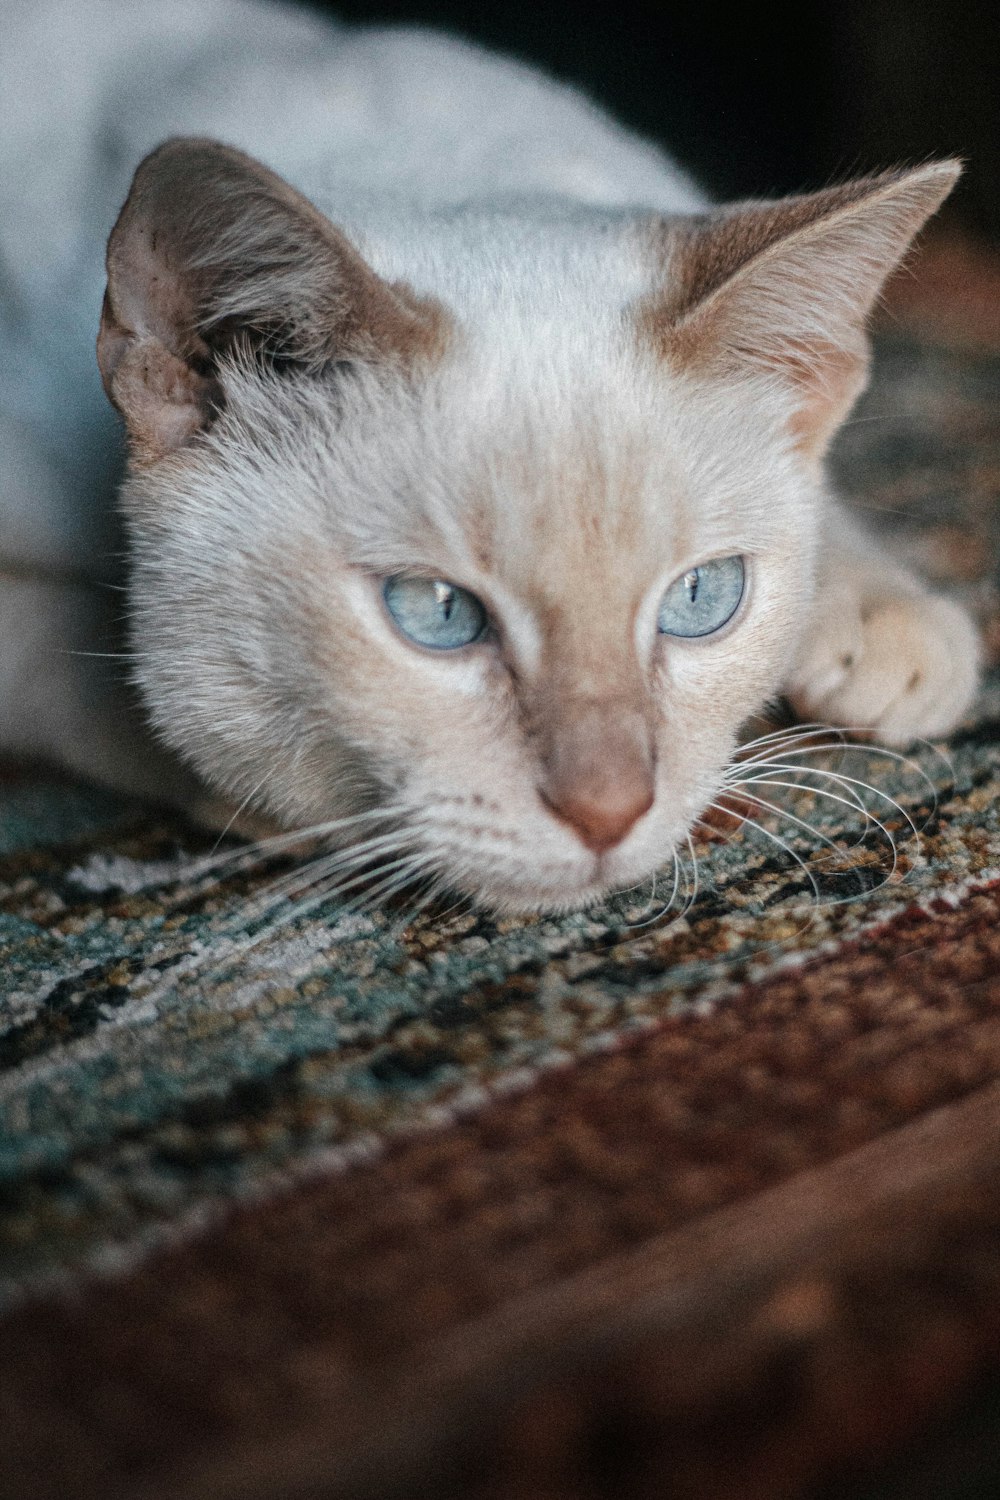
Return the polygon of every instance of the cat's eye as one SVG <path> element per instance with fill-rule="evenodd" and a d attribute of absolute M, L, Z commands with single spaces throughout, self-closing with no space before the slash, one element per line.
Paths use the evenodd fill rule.
<path fill-rule="evenodd" d="M 730 556 L 710 561 L 688 570 L 667 589 L 660 606 L 657 623 L 660 632 L 671 636 L 691 638 L 710 635 L 721 629 L 735 614 L 743 596 L 745 585 L 745 566 L 741 556 Z"/>
<path fill-rule="evenodd" d="M 402 634 L 419 645 L 436 650 L 454 650 L 473 643 L 481 637 L 487 626 L 486 611 L 478 599 L 468 591 L 446 581 L 397 575 L 387 579 L 382 589 L 387 609 Z"/>

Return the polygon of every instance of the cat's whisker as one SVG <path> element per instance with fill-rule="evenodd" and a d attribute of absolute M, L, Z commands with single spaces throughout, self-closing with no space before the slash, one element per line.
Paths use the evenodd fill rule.
<path fill-rule="evenodd" d="M 376 868 L 358 872 L 354 878 L 346 881 L 333 880 L 330 885 L 317 890 L 315 896 L 295 903 L 290 913 L 293 920 L 315 907 L 334 900 L 339 901 L 344 893 L 360 886 L 359 895 L 347 904 L 352 911 L 358 913 L 374 910 L 399 890 L 411 883 L 415 872 L 422 867 L 422 863 L 411 852 Z"/>
<path fill-rule="evenodd" d="M 714 842 L 719 840 L 727 844 L 731 843 L 739 830 L 727 830 L 705 821 L 700 815 L 692 824 L 692 831 L 701 833 L 705 839 Z M 735 810 L 724 809 L 730 817 L 736 818 Z M 706 806 L 706 811 L 712 808 L 718 809 L 719 804 L 711 803 Z"/>
<path fill-rule="evenodd" d="M 210 858 L 216 854 L 223 840 L 240 817 L 254 800 L 267 782 L 275 773 L 274 769 L 269 767 L 257 783 L 239 804 L 219 834 L 210 852 Z"/>
<path fill-rule="evenodd" d="M 193 968 L 204 979 L 209 978 L 296 918 L 322 901 L 334 899 L 339 890 L 352 889 L 378 871 L 367 869 L 357 872 L 357 865 L 371 865 L 374 858 L 370 843 L 361 854 L 362 846 L 352 845 L 337 854 L 358 856 L 347 868 L 339 871 L 338 875 L 353 875 L 353 879 L 339 885 L 332 880 L 316 901 L 295 903 L 278 919 L 220 957 L 207 950 L 202 957 L 209 967 L 197 962 Z M 215 936 L 224 935 L 227 926 L 243 930 L 249 922 L 257 921 L 289 904 L 288 895 L 266 891 L 244 902 L 223 922 L 214 927 Z M 373 814 L 363 813 L 348 818 L 332 820 L 310 829 L 301 829 L 263 840 L 250 847 L 251 851 L 268 857 L 310 836 L 360 824 Z M 217 875 L 221 860 L 208 860 L 206 874 Z M 154 990 L 152 999 L 164 992 L 171 981 L 165 976 L 163 983 Z M 390 810 L 373 810 L 377 818 Z M 247 849 L 233 851 L 237 856 L 247 854 Z M 190 887 L 185 898 L 190 899 Z"/>
<path fill-rule="evenodd" d="M 652 901 L 655 897 L 656 885 L 659 872 L 655 872 L 651 877 L 643 877 L 628 886 L 620 887 L 616 893 L 621 899 L 638 891 L 648 883 L 650 884 L 650 894 L 648 901 Z"/>
<path fill-rule="evenodd" d="M 384 853 L 394 853 L 403 847 L 399 829 L 386 833 L 320 856 L 274 881 L 261 892 L 262 897 L 291 898 L 297 889 L 306 889 L 340 870 L 348 870 L 369 862 Z"/>
<path fill-rule="evenodd" d="M 404 908 L 390 930 L 397 936 L 414 922 L 417 916 L 431 904 L 439 892 L 447 887 L 444 881 L 435 871 L 424 877 L 425 890 Z M 415 883 L 421 865 L 417 864 L 409 870 L 400 872 L 386 889 L 378 889 L 370 895 L 366 892 L 364 904 L 358 909 L 365 911 L 381 906 L 393 899 Z"/>
<path fill-rule="evenodd" d="M 152 653 L 135 650 L 117 651 L 92 651 L 66 648 L 59 651 L 58 654 L 75 658 L 96 659 L 123 661 L 139 661 L 151 659 Z"/>
<path fill-rule="evenodd" d="M 242 926 L 277 912 L 282 914 L 254 937 L 254 944 L 324 903 L 335 899 L 341 894 L 364 884 L 375 877 L 397 869 L 414 855 L 403 850 L 400 857 L 389 863 L 379 863 L 379 853 L 390 855 L 401 851 L 395 839 L 392 846 L 378 852 L 368 847 L 354 859 L 328 869 L 319 870 L 307 866 L 305 871 L 293 872 L 302 879 L 283 890 L 281 883 L 266 889 L 260 896 L 241 907 L 237 919 Z"/>
<path fill-rule="evenodd" d="M 818 721 L 807 721 L 780 727 L 742 743 L 738 748 L 736 754 L 738 758 L 747 751 L 783 739 L 789 742 L 814 738 L 819 734 L 836 737 L 841 733 L 839 727 Z"/>
<path fill-rule="evenodd" d="M 916 765 L 912 757 L 870 739 L 850 740 L 846 736 L 871 734 L 871 726 L 862 725 L 839 725 L 821 721 L 805 721 L 784 726 L 742 743 L 737 749 L 735 757 L 736 763 L 743 758 L 746 751 L 773 744 L 782 739 L 791 743 L 814 741 L 816 749 L 829 751 L 845 749 L 856 750 L 871 756 L 883 757 Z M 914 743 L 937 753 L 937 748 L 930 740 L 916 740 Z"/>
<path fill-rule="evenodd" d="M 828 734 L 818 738 L 817 732 L 811 729 L 806 733 L 784 734 L 757 745 L 743 747 L 734 757 L 727 769 L 731 772 L 736 772 L 743 768 L 770 761 L 777 756 L 799 757 L 820 755 L 833 756 L 842 756 L 849 751 L 865 751 L 870 757 L 873 753 L 873 747 L 841 739 L 832 742 Z M 745 753 L 753 748 L 754 754 Z"/>
<path fill-rule="evenodd" d="M 797 756 L 854 752 L 862 754 L 869 759 L 887 759 L 899 763 L 915 771 L 925 779 L 929 779 L 914 757 L 887 748 L 858 741 L 843 740 L 834 745 L 824 742 L 800 743 L 798 736 L 783 743 L 768 746 L 766 753 L 751 757 L 739 756 L 732 761 L 727 769 L 733 771 L 760 763 L 766 763 L 776 755 Z"/>
<path fill-rule="evenodd" d="M 776 754 L 780 754 L 787 759 L 822 753 L 858 752 L 870 759 L 883 759 L 891 761 L 917 774 L 927 787 L 935 810 L 938 804 L 938 791 L 933 779 L 914 756 L 880 745 L 859 741 L 840 739 L 836 745 L 822 743 L 798 744 L 797 740 L 811 738 L 814 729 L 818 727 L 829 733 L 829 726 L 804 726 L 808 734 L 790 736 L 789 743 L 793 748 L 772 748 L 767 754 L 750 757 L 737 757 L 727 769 L 726 775 L 737 775 L 755 765 L 764 764 Z M 951 779 L 955 774 L 953 764 L 944 751 L 930 741 L 920 740 L 915 742 L 937 756 L 947 768 Z M 864 732 L 863 727 L 855 728 L 848 727 L 837 733 L 848 734 Z"/>
<path fill-rule="evenodd" d="M 646 913 L 652 912 L 653 905 L 656 895 L 658 872 L 655 872 L 649 880 L 649 893 L 642 911 Z M 647 925 L 661 915 L 666 908 L 662 904 L 653 916 L 630 921 L 625 924 L 629 929 L 636 929 Z M 640 881 L 630 887 L 624 888 L 617 894 L 621 897 L 626 897 L 638 890 L 646 882 Z"/>
<path fill-rule="evenodd" d="M 402 872 L 406 870 L 406 879 L 400 881 L 400 889 L 421 867 L 423 858 L 409 853 L 375 871 L 367 870 L 354 874 L 350 880 L 332 882 L 306 899 L 289 904 L 289 909 L 267 925 L 255 932 L 247 934 L 243 941 L 228 949 L 207 972 L 206 978 L 230 966 L 234 960 L 243 958 L 252 950 L 310 914 L 322 905 L 335 901 L 372 878 L 375 873 L 384 877 L 361 896 L 341 903 L 340 917 L 354 914 L 363 909 L 368 899 L 374 904 L 387 897 Z M 280 900 L 272 903 L 266 910 L 271 910 L 282 904 Z M 243 913 L 243 925 L 247 919 Z"/>
<path fill-rule="evenodd" d="M 796 759 L 821 754 L 828 756 L 834 753 L 843 753 L 845 746 L 843 741 L 835 745 L 829 744 L 829 735 L 823 727 L 810 724 L 774 732 L 742 745 L 722 777 L 724 786 L 743 779 L 749 771 L 774 765 L 779 758 Z M 823 731 L 823 739 L 816 740 L 819 731 Z M 754 754 L 747 754 L 748 750 L 755 750 Z"/>
<path fill-rule="evenodd" d="M 690 832 L 686 832 L 685 838 L 691 856 L 692 878 L 689 896 L 680 915 L 685 918 L 695 904 L 699 890 L 699 867 L 696 849 Z"/>
<path fill-rule="evenodd" d="M 676 850 L 672 850 L 673 872 L 673 883 L 670 896 L 660 908 L 650 916 L 627 924 L 630 930 L 638 930 L 650 927 L 672 912 L 674 904 L 678 894 L 680 881 L 680 863 Z M 655 872 L 652 878 L 650 896 L 646 907 L 651 907 L 655 897 L 657 876 Z M 675 913 L 675 918 L 680 915 Z"/>
<path fill-rule="evenodd" d="M 851 802 L 866 818 L 876 821 L 860 795 L 861 791 L 865 791 L 884 802 L 904 820 L 914 838 L 919 837 L 919 829 L 911 816 L 904 806 L 883 789 L 861 779 L 826 768 L 797 765 L 788 765 L 781 762 L 772 762 L 767 768 L 746 780 L 755 782 L 771 780 L 772 771 L 803 776 L 822 777 L 837 784 L 849 797 Z M 795 786 L 804 791 L 819 792 L 817 788 L 798 782 Z"/>
<path fill-rule="evenodd" d="M 889 880 L 898 866 L 898 851 L 896 842 L 891 832 L 869 809 L 861 807 L 867 824 L 874 824 L 884 836 L 888 845 L 892 851 L 892 862 L 890 870 L 884 879 Z M 857 802 L 822 788 L 808 788 L 811 795 L 821 797 L 845 806 L 857 808 Z M 781 780 L 768 776 L 754 779 L 753 784 L 765 784 L 798 791 L 804 790 L 799 783 Z M 774 804 L 762 803 L 773 810 L 778 811 Z M 749 793 L 754 800 L 758 800 L 753 793 Z M 818 836 L 823 837 L 818 830 L 814 830 Z M 781 808 L 781 815 L 788 815 Z M 835 849 L 836 845 L 829 841 Z M 804 826 L 810 826 L 803 821 Z"/>
<path fill-rule="evenodd" d="M 342 876 L 362 877 L 367 873 L 378 873 L 387 868 L 386 861 L 400 857 L 430 860 L 430 856 L 413 844 L 414 829 L 401 826 L 397 819 L 397 825 L 353 844 L 332 850 L 297 868 L 267 887 L 261 894 L 266 898 L 276 896 L 280 900 L 295 900 L 299 891 L 307 893 L 321 882 L 336 883 Z"/>
<path fill-rule="evenodd" d="M 803 735 L 818 726 L 806 723 L 787 724 L 768 731 L 745 741 L 740 742 L 735 753 L 738 755 L 745 751 L 771 742 L 777 738 Z"/>
<path fill-rule="evenodd" d="M 730 782 L 727 789 L 737 790 L 742 787 L 755 784 L 766 784 L 776 776 L 788 776 L 796 778 L 792 783 L 783 783 L 805 794 L 816 794 L 815 778 L 830 782 L 838 787 L 854 810 L 858 811 L 863 817 L 868 818 L 868 808 L 858 788 L 862 787 L 879 796 L 876 788 L 823 767 L 812 767 L 786 763 L 775 760 L 763 764 L 749 775 Z"/>
<path fill-rule="evenodd" d="M 427 888 L 426 894 L 402 913 L 400 919 L 393 926 L 394 931 L 401 931 L 412 924 L 416 917 L 431 904 L 439 893 L 447 889 L 447 883 L 441 875 L 436 873 L 427 877 L 425 881 Z M 451 904 L 436 914 L 438 922 L 444 923 L 453 913 L 471 909 L 473 903 L 468 895 L 459 895 Z"/>
<path fill-rule="evenodd" d="M 865 817 L 867 813 L 867 807 L 856 785 L 851 784 L 857 779 L 845 777 L 825 767 L 804 766 L 800 764 L 789 764 L 776 760 L 768 763 L 746 780 L 751 781 L 768 781 L 773 774 L 796 776 L 795 787 L 805 793 L 814 792 L 815 788 L 810 781 L 798 779 L 804 777 L 819 777 L 837 784 L 852 806 Z M 867 787 L 877 795 L 875 788 Z"/>
<path fill-rule="evenodd" d="M 751 791 L 745 785 L 738 788 L 741 794 L 768 812 L 793 824 L 834 851 L 838 856 L 842 856 L 842 851 L 835 841 L 807 821 L 785 808 L 766 799 Z"/>
<path fill-rule="evenodd" d="M 190 874 L 195 878 L 232 864 L 250 863 L 270 858 L 283 853 L 299 844 L 314 843 L 324 838 L 372 822 L 382 822 L 399 817 L 398 810 L 390 806 L 372 809 L 309 826 L 294 829 L 256 841 L 241 844 L 231 849 L 198 857 L 191 863 Z"/>
<path fill-rule="evenodd" d="M 883 788 L 872 782 L 829 767 L 793 764 L 775 759 L 768 761 L 763 761 L 751 768 L 753 776 L 739 780 L 760 779 L 775 771 L 807 777 L 822 777 L 838 785 L 842 791 L 857 795 L 865 814 L 869 811 L 860 794 L 864 792 L 888 805 L 907 825 L 911 837 L 918 838 L 923 825 L 918 825 L 906 807 Z M 932 816 L 937 807 L 937 791 L 932 782 L 920 772 L 931 788 L 932 808 L 928 816 Z M 803 789 L 809 784 L 804 782 Z M 734 786 L 741 783 L 733 782 Z"/>
<path fill-rule="evenodd" d="M 902 804 L 874 783 L 822 765 L 817 767 L 781 765 L 777 757 L 785 762 L 810 756 L 821 750 L 830 751 L 829 745 L 793 745 L 793 747 L 773 748 L 767 753 L 732 761 L 724 773 L 723 784 L 728 788 L 747 779 L 747 772 L 759 769 L 780 768 L 800 774 L 819 774 L 840 778 L 845 790 L 848 782 L 890 803 L 909 824 L 915 838 L 919 833 L 918 826 Z M 939 791 L 933 779 L 915 757 L 877 745 L 847 741 L 837 747 L 838 751 L 861 751 L 871 757 L 884 757 L 917 773 L 930 793 L 931 810 L 927 817 L 933 817 L 939 803 Z M 942 757 L 954 777 L 954 769 L 943 752 Z M 928 748 L 936 748 L 928 742 Z"/>
<path fill-rule="evenodd" d="M 822 903 L 821 891 L 813 873 L 794 847 L 757 820 L 716 801 L 711 801 L 708 807 L 727 816 L 738 819 L 741 824 L 756 830 L 774 843 L 792 860 L 799 865 L 812 887 L 814 896 L 814 906 L 819 907 Z"/>
<path fill-rule="evenodd" d="M 753 793 L 743 791 L 745 795 L 764 809 L 776 816 L 794 823 L 828 846 L 837 855 L 841 857 L 843 853 L 834 842 L 806 821 L 797 817 L 781 807 Z M 880 881 L 864 890 L 856 891 L 846 896 L 828 898 L 820 904 L 831 906 L 850 903 L 870 896 L 889 882 L 897 867 L 898 861 L 895 843 L 885 831 L 893 852 L 891 868 Z M 766 832 L 762 824 L 754 822 L 755 826 Z M 851 866 L 844 873 L 851 873 Z"/>
<path fill-rule="evenodd" d="M 349 912 L 354 915 L 366 914 L 378 908 L 396 892 L 403 889 L 412 882 L 415 873 L 420 867 L 411 854 L 380 867 L 377 871 L 368 870 L 347 881 L 341 882 L 336 881 L 318 890 L 307 900 L 296 902 L 289 912 L 289 920 L 296 921 L 317 908 L 335 901 L 342 912 Z M 357 895 L 348 899 L 342 899 L 353 889 L 357 889 Z M 373 881 L 377 873 L 381 878 Z"/>
<path fill-rule="evenodd" d="M 434 868 L 426 854 L 416 853 L 410 856 L 408 863 L 402 862 L 399 870 L 383 881 L 365 890 L 348 905 L 348 909 L 359 914 L 367 913 L 383 906 L 402 892 L 411 887 L 422 873 L 427 885 L 425 893 L 413 902 L 402 915 L 405 919 L 401 926 L 396 922 L 390 930 L 398 932 L 406 929 L 420 912 L 430 905 L 438 891 L 446 888 L 446 883 L 438 871 Z"/>
<path fill-rule="evenodd" d="M 797 779 L 792 783 L 776 780 L 774 774 L 784 772 L 797 778 L 809 772 L 840 784 L 836 774 L 825 769 L 796 766 L 783 767 L 780 762 L 774 762 L 768 771 L 747 778 L 745 785 L 759 783 L 781 785 L 808 795 L 817 796 L 819 789 L 808 782 Z M 853 843 L 847 846 L 851 849 L 856 848 L 864 842 L 871 819 L 869 812 L 859 792 L 852 786 L 846 785 L 841 788 L 851 808 L 860 813 L 864 821 Z M 745 783 L 736 783 L 737 791 Z"/>

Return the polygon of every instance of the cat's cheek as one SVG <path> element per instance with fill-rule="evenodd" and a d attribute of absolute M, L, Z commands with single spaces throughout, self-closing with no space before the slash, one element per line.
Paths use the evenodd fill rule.
<path fill-rule="evenodd" d="M 741 728 L 778 689 L 796 639 L 795 611 L 779 598 L 766 607 L 759 596 L 752 610 L 721 639 L 690 642 L 667 640 L 660 644 L 656 691 L 659 705 L 656 822 L 661 830 L 664 858 L 716 797 L 725 771 L 739 743 Z"/>
<path fill-rule="evenodd" d="M 492 662 L 470 652 L 469 660 L 436 663 L 425 661 L 383 663 L 377 675 L 359 665 L 354 674 L 344 673 L 337 684 L 337 716 L 354 743 L 361 745 L 379 778 L 420 820 L 436 805 L 483 804 L 501 792 L 516 807 L 525 798 L 517 773 L 520 768 L 510 747 L 517 739 L 516 708 Z"/>
<path fill-rule="evenodd" d="M 719 740 L 733 732 L 744 719 L 758 710 L 774 688 L 790 648 L 791 632 L 782 632 L 775 639 L 770 632 L 763 642 L 758 631 L 736 631 L 723 643 L 670 643 L 661 649 L 658 695 L 662 713 L 675 735 L 682 736 L 693 745 Z"/>

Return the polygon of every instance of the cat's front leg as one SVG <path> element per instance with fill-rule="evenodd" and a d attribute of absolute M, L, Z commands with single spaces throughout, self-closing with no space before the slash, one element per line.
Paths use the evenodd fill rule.
<path fill-rule="evenodd" d="M 813 611 L 785 690 L 799 716 L 865 731 L 886 744 L 901 746 L 949 732 L 969 708 L 977 687 L 981 651 L 978 633 L 969 613 L 959 604 L 935 591 L 892 558 L 841 509 L 831 504 L 824 530 Z"/>

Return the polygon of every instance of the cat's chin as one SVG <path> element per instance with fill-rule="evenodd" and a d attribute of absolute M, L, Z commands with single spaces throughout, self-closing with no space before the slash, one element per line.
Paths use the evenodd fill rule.
<path fill-rule="evenodd" d="M 670 811 L 661 807 L 659 816 L 646 818 L 623 841 L 597 854 L 556 824 L 543 821 L 533 829 L 532 838 L 521 837 L 499 850 L 485 842 L 472 846 L 428 839 L 432 862 L 442 886 L 484 911 L 505 918 L 557 916 L 592 908 L 629 892 L 628 905 L 648 899 L 662 906 L 676 890 L 677 862 L 700 810 L 712 796 L 701 786 Z"/>
<path fill-rule="evenodd" d="M 652 883 L 657 870 L 645 866 L 640 870 L 604 871 L 599 867 L 585 878 L 543 881 L 523 880 L 482 882 L 463 891 L 479 907 L 504 918 L 530 918 L 565 915 L 597 906 L 621 892 Z"/>
<path fill-rule="evenodd" d="M 479 894 L 474 898 L 478 906 L 502 918 L 521 918 L 526 919 L 564 916 L 596 906 L 613 894 L 615 888 L 610 886 L 593 886 L 575 893 L 558 894 L 551 891 L 537 894 L 523 891 L 509 894 Z"/>

